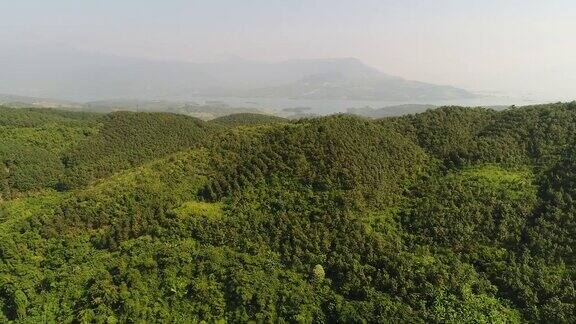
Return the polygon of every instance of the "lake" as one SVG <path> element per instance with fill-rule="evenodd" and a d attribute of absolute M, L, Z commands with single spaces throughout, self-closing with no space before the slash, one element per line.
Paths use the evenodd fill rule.
<path fill-rule="evenodd" d="M 329 114 L 346 112 L 350 108 L 363 108 L 368 107 L 376 109 L 391 106 L 406 104 L 427 104 L 441 106 L 445 106 L 450 105 L 475 107 L 480 106 L 487 107 L 492 106 L 529 105 L 562 101 L 562 99 L 553 99 L 522 97 L 508 97 L 484 96 L 475 98 L 446 100 L 432 100 L 388 101 L 366 100 L 354 100 L 338 99 L 330 100 L 296 99 L 260 98 L 218 97 L 192 97 L 187 99 L 198 103 L 213 102 L 221 102 L 233 107 L 257 108 L 279 112 L 283 109 L 304 107 L 309 108 L 305 113 L 310 113 L 324 115 Z"/>

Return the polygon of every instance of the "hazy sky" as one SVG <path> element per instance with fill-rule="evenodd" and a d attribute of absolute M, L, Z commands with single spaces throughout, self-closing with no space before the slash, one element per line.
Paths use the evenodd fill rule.
<path fill-rule="evenodd" d="M 541 93 L 551 98 L 576 98 L 576 0 L 453 0 L 401 0 L 395 1 L 377 0 L 227 0 L 186 1 L 182 0 L 0 0 L 0 41 L 8 43 L 13 41 L 52 42 L 87 50 L 128 56 L 195 61 L 212 61 L 234 56 L 252 59 L 274 61 L 297 58 L 355 57 L 387 73 L 411 79 L 459 86 L 472 90 L 485 90 Z"/>

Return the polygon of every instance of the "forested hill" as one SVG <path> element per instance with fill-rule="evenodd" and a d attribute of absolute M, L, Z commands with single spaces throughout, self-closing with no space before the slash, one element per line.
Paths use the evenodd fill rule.
<path fill-rule="evenodd" d="M 0 321 L 35 322 L 285 322 L 431 322 L 440 323 L 515 322 L 576 323 L 576 102 L 514 108 L 502 111 L 479 108 L 444 107 L 413 115 L 373 120 L 344 115 L 290 121 L 263 116 L 239 115 L 208 122 L 184 116 L 162 113 L 127 113 L 95 114 L 54 110 L 0 108 Z"/>

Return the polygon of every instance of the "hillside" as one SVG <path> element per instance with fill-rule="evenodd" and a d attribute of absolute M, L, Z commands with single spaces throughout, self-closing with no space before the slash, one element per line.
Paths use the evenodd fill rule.
<path fill-rule="evenodd" d="M 206 122 L 191 117 L 161 113 L 82 113 L 53 110 L 0 108 L 0 151 L 2 195 L 0 202 L 0 321 L 35 322 L 309 322 L 345 323 L 368 322 L 462 323 L 523 322 L 568 323 L 576 321 L 576 218 L 576 102 L 514 108 L 498 111 L 482 108 L 442 107 L 417 114 L 373 120 L 346 115 L 288 121 L 263 115 L 238 114 Z"/>
<path fill-rule="evenodd" d="M 233 126 L 265 125 L 263 124 L 277 123 L 288 122 L 288 120 L 284 118 L 271 115 L 260 114 L 250 113 L 236 113 L 212 119 L 210 122 L 216 124 L 235 127 Z"/>

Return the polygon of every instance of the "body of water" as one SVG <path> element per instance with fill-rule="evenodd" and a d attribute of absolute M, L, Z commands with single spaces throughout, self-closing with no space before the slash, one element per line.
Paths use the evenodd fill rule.
<path fill-rule="evenodd" d="M 280 112 L 284 109 L 291 108 L 309 108 L 302 111 L 306 113 L 323 115 L 346 112 L 350 108 L 363 108 L 367 107 L 377 109 L 391 106 L 409 104 L 426 104 L 440 106 L 452 106 L 485 107 L 517 105 L 518 106 L 548 103 L 568 100 L 521 97 L 507 97 L 485 96 L 476 98 L 445 100 L 433 100 L 387 101 L 363 100 L 348 100 L 344 99 L 324 100 L 302 99 L 255 98 L 221 97 L 194 97 L 186 99 L 202 104 L 208 102 L 219 102 L 224 103 L 232 107 L 239 107 L 256 108 L 271 111 Z"/>

